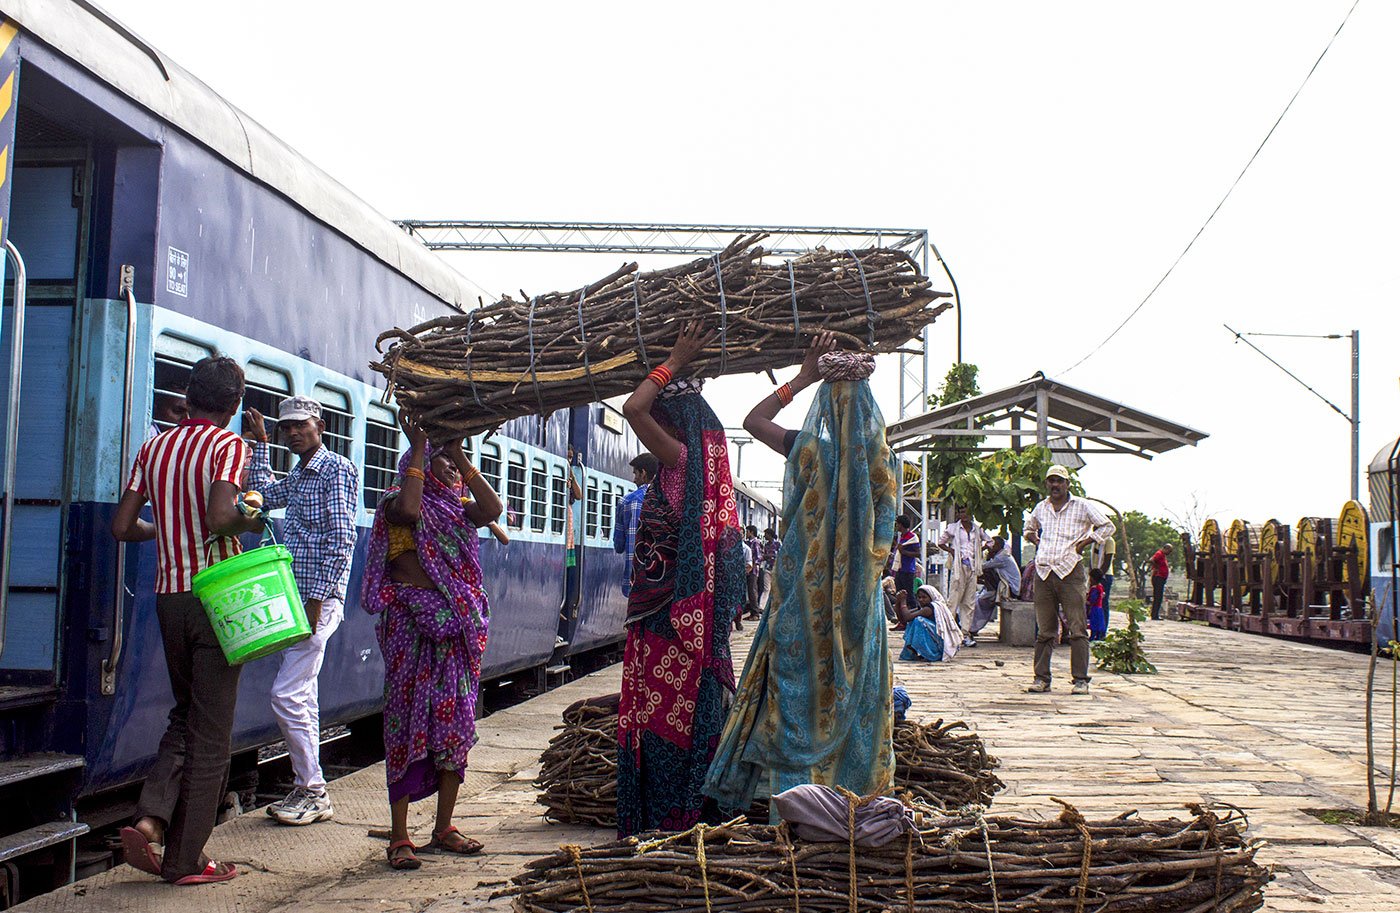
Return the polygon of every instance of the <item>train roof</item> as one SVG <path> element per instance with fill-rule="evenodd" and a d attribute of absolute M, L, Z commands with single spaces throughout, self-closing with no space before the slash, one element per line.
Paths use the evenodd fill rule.
<path fill-rule="evenodd" d="M 780 513 L 780 508 L 769 498 L 752 485 L 740 480 L 734 480 L 734 487 L 736 491 L 765 506 L 776 515 Z"/>
<path fill-rule="evenodd" d="M 464 277 L 384 216 L 213 90 L 92 3 L 82 0 L 0 0 L 0 11 L 26 34 L 37 38 L 166 123 L 185 134 L 255 180 L 266 185 L 448 305 L 465 310 L 478 294 Z"/>

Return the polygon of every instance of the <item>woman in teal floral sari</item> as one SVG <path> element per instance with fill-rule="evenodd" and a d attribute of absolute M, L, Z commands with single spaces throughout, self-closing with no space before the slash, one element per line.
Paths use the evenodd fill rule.
<path fill-rule="evenodd" d="M 745 422 L 746 431 L 787 457 L 781 547 L 772 590 L 704 788 L 725 811 L 746 811 L 753 802 L 807 782 L 844 788 L 861 795 L 884 792 L 893 784 L 892 677 L 880 580 L 894 526 L 896 487 L 895 463 L 885 440 L 884 421 L 866 381 L 875 363 L 872 355 L 832 351 L 835 339 L 825 333 L 814 342 L 796 379 L 756 406 Z M 772 420 L 795 392 L 819 379 L 823 381 L 801 431 L 784 430 Z"/>

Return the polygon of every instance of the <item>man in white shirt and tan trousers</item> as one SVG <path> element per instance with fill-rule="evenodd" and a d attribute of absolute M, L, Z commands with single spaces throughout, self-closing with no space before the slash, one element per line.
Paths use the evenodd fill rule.
<path fill-rule="evenodd" d="M 1086 500 L 1072 496 L 1069 491 L 1069 473 L 1064 466 L 1052 465 L 1045 474 L 1049 497 L 1036 505 L 1026 526 L 1025 538 L 1036 546 L 1035 569 L 1038 579 L 1034 591 L 1037 631 L 1034 656 L 1035 681 L 1027 690 L 1033 693 L 1047 693 L 1051 687 L 1051 659 L 1059 625 L 1059 612 L 1063 611 L 1068 623 L 1068 636 L 1071 650 L 1072 694 L 1089 694 L 1089 653 L 1086 611 L 1086 572 L 1080 554 L 1089 544 L 1100 543 L 1112 536 L 1115 526 L 1102 512 Z"/>
<path fill-rule="evenodd" d="M 962 630 L 964 647 L 975 647 L 976 643 L 971 634 L 976 603 L 976 592 L 983 568 L 984 548 L 991 545 L 992 539 L 979 524 L 974 522 L 967 505 L 958 505 L 956 511 L 957 521 L 944 532 L 938 542 L 939 547 L 950 554 L 950 574 L 947 600 L 957 614 L 959 624 Z"/>

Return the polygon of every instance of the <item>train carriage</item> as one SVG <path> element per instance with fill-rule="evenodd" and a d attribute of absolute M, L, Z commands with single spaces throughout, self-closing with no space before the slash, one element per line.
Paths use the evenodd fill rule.
<path fill-rule="evenodd" d="M 149 544 L 119 546 L 107 532 L 132 456 L 146 435 L 160 432 L 159 398 L 178 391 L 192 363 L 215 352 L 235 357 L 248 373 L 247 403 L 270 415 L 287 394 L 308 394 L 324 405 L 328 445 L 362 467 L 359 534 L 343 625 L 331 642 L 321 680 L 322 727 L 372 716 L 382 703 L 382 669 L 371 618 L 359 610 L 358 593 L 368 532 L 378 498 L 392 480 L 403 442 L 380 379 L 366 368 L 377 332 L 459 310 L 475 298 L 464 280 L 419 244 L 197 80 L 86 2 L 0 2 L 0 158 L 7 166 L 0 202 L 9 241 L 0 377 L 8 379 L 3 405 L 5 488 L 0 620 L 0 858 L 26 866 L 26 894 L 73 877 L 77 836 L 123 818 L 157 744 L 171 701 L 154 609 L 155 549 Z M 503 496 L 509 545 L 483 541 L 482 559 L 493 611 L 483 678 L 542 676 L 582 654 L 614 648 L 623 638 L 625 557 L 611 547 L 616 505 L 633 487 L 628 461 L 641 449 L 614 406 L 595 403 L 540 419 L 518 419 L 468 442 L 473 458 Z M 249 663 L 241 680 L 233 745 L 244 758 L 279 737 L 267 698 L 277 659 Z M 566 558 L 565 535 L 571 525 L 578 553 L 572 571 Z M 288 471 L 292 456 L 274 448 L 274 470 Z M 570 504 L 567 479 L 578 478 L 584 498 Z M 15 895 L 0 877 L 0 906 Z"/>

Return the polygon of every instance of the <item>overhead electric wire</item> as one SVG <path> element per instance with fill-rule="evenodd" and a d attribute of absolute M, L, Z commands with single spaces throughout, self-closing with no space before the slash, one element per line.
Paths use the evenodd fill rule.
<path fill-rule="evenodd" d="M 1244 337 L 1248 335 L 1295 335 L 1293 334 L 1244 334 L 1235 330 L 1227 324 L 1222 324 L 1235 338 L 1237 342 L 1243 342 L 1252 348 L 1348 421 L 1353 421 L 1353 417 L 1339 407 L 1298 376 L 1256 345 Z"/>
<path fill-rule="evenodd" d="M 1060 373 L 1067 374 L 1095 355 L 1123 329 L 1142 309 L 1155 294 L 1198 240 L 1228 199 L 1256 159 L 1313 75 L 1361 0 L 1354 0 L 1345 16 L 1291 98 L 1243 168 L 1201 226 L 1192 237 L 1183 250 L 1140 302 L 1101 342 L 1080 359 Z"/>

